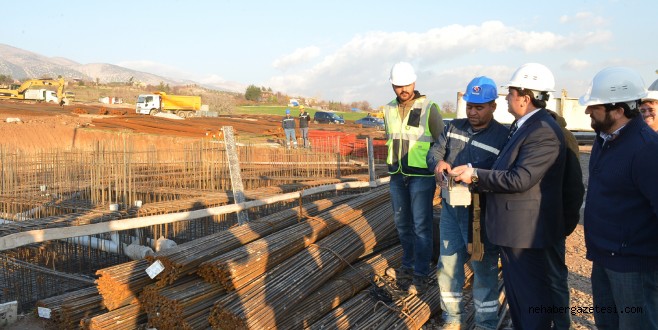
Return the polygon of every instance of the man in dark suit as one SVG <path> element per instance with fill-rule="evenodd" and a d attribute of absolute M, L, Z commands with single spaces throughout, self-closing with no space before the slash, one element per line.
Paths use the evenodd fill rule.
<path fill-rule="evenodd" d="M 522 329 L 550 329 L 554 308 L 552 301 L 548 273 L 550 250 L 565 236 L 562 193 L 562 184 L 565 169 L 566 147 L 563 134 L 559 126 L 545 108 L 549 94 L 554 88 L 554 78 L 549 69 L 540 64 L 528 63 L 518 68 L 507 85 L 509 92 L 507 98 L 508 110 L 516 119 L 510 130 L 510 139 L 500 153 L 491 170 L 476 169 L 463 166 L 454 168 L 451 174 L 457 176 L 456 180 L 470 183 L 487 197 L 486 216 L 486 231 L 491 242 L 501 247 L 504 282 L 514 328 Z"/>

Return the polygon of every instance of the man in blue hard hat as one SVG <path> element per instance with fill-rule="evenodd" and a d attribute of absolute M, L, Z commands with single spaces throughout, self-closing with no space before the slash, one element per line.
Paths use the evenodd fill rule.
<path fill-rule="evenodd" d="M 551 93 L 555 91 L 555 79 L 550 69 L 540 63 L 526 63 L 517 69 L 505 87 L 509 90 L 506 98 L 508 111 L 516 119 L 511 126 L 508 140 L 490 169 L 468 167 L 467 165 L 453 166 L 450 174 L 455 175 L 455 181 L 467 183 L 486 196 L 485 225 L 489 242 L 499 246 L 506 296 L 514 329 L 550 329 L 555 314 L 551 309 L 555 301 L 551 291 L 553 273 L 550 269 L 552 262 L 558 244 L 564 244 L 566 222 L 563 197 L 567 156 L 565 139 L 561 127 L 545 108 Z"/>
<path fill-rule="evenodd" d="M 444 329 L 461 329 L 465 321 L 463 290 L 465 280 L 464 265 L 469 259 L 474 273 L 473 294 L 475 313 L 475 324 L 478 329 L 495 329 L 498 323 L 498 267 L 499 249 L 487 239 L 484 223 L 485 196 L 468 192 L 468 188 L 457 183 L 451 182 L 448 174 L 454 166 L 467 165 L 476 168 L 490 169 L 508 139 L 508 129 L 493 118 L 498 95 L 495 82 L 487 77 L 481 76 L 473 79 L 468 85 L 463 98 L 466 103 L 467 118 L 451 120 L 437 143 L 433 145 L 427 156 L 428 167 L 433 170 L 441 184 L 442 200 L 440 227 L 440 255 L 437 265 L 437 276 L 440 290 L 444 322 Z"/>
<path fill-rule="evenodd" d="M 296 125 L 295 120 L 291 115 L 290 108 L 285 110 L 286 115 L 282 121 L 282 125 L 286 138 L 286 148 L 290 149 L 292 144 L 296 150 L 297 148 L 297 143 L 296 139 L 295 130 Z"/>

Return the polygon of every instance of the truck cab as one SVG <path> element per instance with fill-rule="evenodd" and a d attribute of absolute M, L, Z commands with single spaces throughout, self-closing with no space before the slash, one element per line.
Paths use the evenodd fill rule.
<path fill-rule="evenodd" d="M 136 113 L 139 114 L 154 115 L 160 111 L 161 105 L 161 100 L 160 95 L 154 94 L 142 94 L 144 95 L 139 95 L 136 104 Z"/>
<path fill-rule="evenodd" d="M 55 103 L 59 103 L 59 99 L 56 92 L 51 90 L 43 89 L 29 89 L 24 91 L 23 96 L 25 100 L 33 100 L 38 102 Z"/>

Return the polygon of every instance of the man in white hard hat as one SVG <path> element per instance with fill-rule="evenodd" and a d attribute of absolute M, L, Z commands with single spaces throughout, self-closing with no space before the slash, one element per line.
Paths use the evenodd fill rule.
<path fill-rule="evenodd" d="M 563 182 L 566 160 L 566 146 L 562 130 L 545 107 L 550 92 L 554 91 L 555 81 L 550 69 L 538 63 L 527 63 L 518 68 L 506 86 L 509 92 L 507 96 L 508 110 L 516 119 L 510 130 L 509 140 L 498 156 L 491 169 L 476 169 L 465 166 L 454 167 L 451 173 L 458 176 L 457 180 L 474 184 L 476 189 L 486 195 L 486 230 L 489 240 L 500 247 L 505 289 L 514 328 L 525 329 L 550 329 L 553 316 L 551 308 L 553 301 L 549 276 L 550 259 L 564 236 L 564 224 L 562 189 Z"/>
<path fill-rule="evenodd" d="M 640 100 L 646 97 L 647 92 L 642 78 L 637 72 L 625 67 L 609 67 L 598 72 L 592 80 L 589 90 L 579 100 L 580 104 L 587 107 L 585 111 L 591 118 L 591 125 L 597 133 L 590 156 L 588 185 L 584 216 L 585 241 L 587 250 L 586 257 L 593 262 L 591 278 L 595 324 L 600 329 L 658 329 L 658 185 L 651 175 L 658 167 L 658 134 L 645 124 L 638 112 Z"/>
<path fill-rule="evenodd" d="M 656 80 L 651 86 L 646 97 L 642 98 L 641 103 L 639 110 L 644 120 L 653 130 L 658 132 L 658 118 L 656 118 L 656 114 L 658 110 L 658 80 Z"/>
<path fill-rule="evenodd" d="M 422 294 L 431 284 L 430 276 L 432 270 L 430 265 L 433 249 L 433 200 L 436 188 L 433 170 L 428 168 L 426 158 L 429 149 L 439 138 L 443 130 L 443 121 L 437 104 L 415 90 L 416 74 L 410 63 L 400 61 L 391 68 L 389 80 L 397 97 L 384 107 L 384 113 L 388 150 L 387 163 L 390 176 L 390 190 L 395 222 L 403 250 L 402 265 L 397 269 L 388 269 L 386 273 L 396 279 L 398 286 L 412 294 Z"/>

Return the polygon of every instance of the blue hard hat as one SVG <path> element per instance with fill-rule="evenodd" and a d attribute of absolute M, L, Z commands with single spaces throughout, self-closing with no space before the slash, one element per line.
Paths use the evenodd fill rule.
<path fill-rule="evenodd" d="M 481 76 L 475 78 L 468 84 L 466 92 L 463 96 L 463 100 L 467 102 L 479 104 L 483 104 L 497 99 L 498 96 L 497 89 L 495 82 L 491 79 L 485 76 Z"/>
<path fill-rule="evenodd" d="M 285 113 L 288 114 L 292 113 L 291 112 L 290 109 L 286 109 Z"/>

